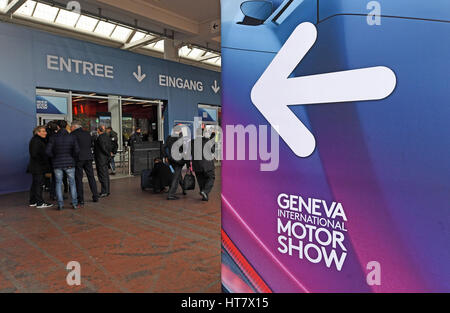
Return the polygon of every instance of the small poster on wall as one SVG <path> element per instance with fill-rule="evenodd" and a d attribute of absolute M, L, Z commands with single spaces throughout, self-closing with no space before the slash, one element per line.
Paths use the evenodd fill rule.
<path fill-rule="evenodd" d="M 38 95 L 36 98 L 36 106 L 38 114 L 58 114 L 67 115 L 68 111 L 68 97 L 46 96 Z"/>

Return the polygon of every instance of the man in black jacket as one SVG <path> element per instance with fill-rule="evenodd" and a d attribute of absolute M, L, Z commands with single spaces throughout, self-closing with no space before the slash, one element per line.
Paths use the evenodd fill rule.
<path fill-rule="evenodd" d="M 90 133 L 82 129 L 81 123 L 77 121 L 74 121 L 71 126 L 72 133 L 71 134 L 76 137 L 80 150 L 80 152 L 76 160 L 76 173 L 75 175 L 77 188 L 78 200 L 79 205 L 83 207 L 84 203 L 83 173 L 85 172 L 88 180 L 90 189 L 92 193 L 93 202 L 98 202 L 99 196 L 93 168 L 93 163 L 94 157 L 92 151 L 93 143 L 93 139 L 90 134 Z"/>
<path fill-rule="evenodd" d="M 56 180 L 52 165 L 51 159 L 50 158 L 51 174 L 51 180 L 48 185 L 50 190 L 50 198 L 53 200 L 57 200 L 56 193 Z M 47 134 L 46 141 L 47 145 L 51 137 L 57 133 L 58 129 L 57 121 L 51 121 L 47 124 L 46 128 Z M 63 180 L 64 184 L 64 190 L 68 190 L 68 185 L 66 189 L 66 181 L 65 179 Z"/>
<path fill-rule="evenodd" d="M 140 144 L 143 143 L 143 139 L 142 132 L 140 127 L 137 127 L 135 131 L 130 137 L 129 141 L 129 145 L 133 151 L 133 148 L 134 150 L 136 144 Z"/>
<path fill-rule="evenodd" d="M 192 147 L 192 152 L 193 156 L 192 160 L 192 164 L 200 189 L 200 194 L 202 197 L 202 201 L 209 201 L 209 194 L 214 186 L 215 176 L 215 171 L 214 158 L 215 148 L 213 144 L 212 147 L 209 151 L 206 151 L 210 155 L 205 155 L 205 147 L 210 140 L 214 140 L 215 134 L 212 135 L 210 139 L 203 137 L 198 137 L 193 140 Z"/>
<path fill-rule="evenodd" d="M 171 171 L 169 166 L 163 162 L 164 161 L 160 158 L 155 158 L 153 169 L 151 173 L 152 182 L 154 193 L 160 193 L 166 190 L 165 189 L 165 188 L 171 185 L 173 175 Z"/>
<path fill-rule="evenodd" d="M 141 129 L 140 127 L 137 127 L 135 131 L 130 137 L 128 141 L 128 144 L 131 150 L 131 161 L 130 159 L 131 165 L 131 169 L 132 173 L 135 173 L 135 153 L 136 145 L 142 144 L 143 142 L 143 138 L 142 134 Z"/>
<path fill-rule="evenodd" d="M 106 130 L 107 133 L 110 137 L 112 145 L 112 149 L 111 154 L 110 164 L 109 164 L 112 171 L 112 173 L 110 174 L 114 175 L 116 174 L 115 157 L 118 151 L 118 134 L 111 128 L 113 127 L 108 127 Z"/>
<path fill-rule="evenodd" d="M 45 127 L 39 125 L 33 132 L 34 135 L 29 144 L 30 161 L 29 165 L 28 170 L 32 175 L 32 185 L 30 191 L 30 207 L 44 208 L 48 208 L 53 206 L 44 202 L 42 192 L 43 194 L 43 187 L 45 178 L 45 174 L 51 172 L 51 168 L 50 163 L 45 151 L 46 149 L 46 141 L 47 133 Z"/>
<path fill-rule="evenodd" d="M 175 195 L 178 188 L 178 183 L 183 188 L 182 180 L 182 169 L 188 162 L 182 158 L 183 154 L 185 153 L 184 149 L 184 145 L 180 145 L 179 152 L 177 156 L 173 155 L 172 149 L 175 143 L 177 143 L 180 139 L 180 144 L 183 139 L 183 133 L 174 131 L 172 135 L 167 138 L 165 143 L 163 147 L 163 154 L 168 160 L 174 171 L 172 180 L 167 200 L 176 200 L 179 198 Z M 186 191 L 183 189 L 183 196 L 186 195 Z"/>
<path fill-rule="evenodd" d="M 75 159 L 77 158 L 80 151 L 76 137 L 73 136 L 66 131 L 67 125 L 67 121 L 58 121 L 58 132 L 50 138 L 46 150 L 47 155 L 51 158 L 56 180 L 56 192 L 58 203 L 58 209 L 62 211 L 64 203 L 62 188 L 63 174 L 66 173 L 69 181 L 69 188 L 71 193 L 72 203 L 72 207 L 74 210 L 78 209 L 77 189 L 75 179 L 75 167 L 76 163 Z"/>
<path fill-rule="evenodd" d="M 98 135 L 97 139 L 95 140 L 94 147 L 95 160 L 97 169 L 98 178 L 100 182 L 101 186 L 101 193 L 99 197 L 102 198 L 106 197 L 110 195 L 110 180 L 108 168 L 109 162 L 111 157 L 112 145 L 111 140 L 109 136 L 106 132 L 105 126 L 100 126 L 97 131 Z"/>

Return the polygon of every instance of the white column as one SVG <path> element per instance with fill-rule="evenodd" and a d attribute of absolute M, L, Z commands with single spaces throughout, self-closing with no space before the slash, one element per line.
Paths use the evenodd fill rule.
<path fill-rule="evenodd" d="M 119 148 L 120 148 L 122 144 L 122 140 L 121 117 L 119 97 L 117 96 L 109 95 L 108 98 L 108 110 L 111 114 L 111 126 L 116 133 L 118 134 L 119 144 Z"/>
<path fill-rule="evenodd" d="M 174 61 L 178 61 L 179 56 L 178 52 L 178 48 L 175 47 L 175 45 L 174 40 L 170 39 L 164 39 L 164 59 Z"/>

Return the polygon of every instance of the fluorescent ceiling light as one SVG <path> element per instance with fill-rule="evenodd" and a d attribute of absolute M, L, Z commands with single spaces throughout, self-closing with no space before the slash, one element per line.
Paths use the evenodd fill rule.
<path fill-rule="evenodd" d="M 107 37 L 109 37 L 116 26 L 117 25 L 108 22 L 102 21 L 100 21 L 96 28 L 94 32 L 97 34 Z"/>
<path fill-rule="evenodd" d="M 131 40 L 130 43 L 136 41 L 143 39 L 146 35 L 144 32 L 137 31 Z"/>
<path fill-rule="evenodd" d="M 191 52 L 188 57 L 190 58 L 197 59 L 202 56 L 205 52 L 206 51 L 197 48 L 193 48 Z"/>
<path fill-rule="evenodd" d="M 214 65 L 221 66 L 221 59 L 220 57 L 216 57 L 216 58 L 209 59 L 203 62 L 206 63 Z"/>
<path fill-rule="evenodd" d="M 215 64 L 217 62 L 218 58 L 219 57 L 215 58 L 209 59 L 203 62 L 208 63 Z"/>
<path fill-rule="evenodd" d="M 82 30 L 90 32 L 92 32 L 97 24 L 99 20 L 94 18 L 89 17 L 84 15 L 82 15 L 79 20 L 77 24 L 76 23 L 76 28 Z"/>
<path fill-rule="evenodd" d="M 128 38 L 131 32 L 131 29 L 121 26 L 117 26 L 111 36 L 111 38 L 122 42 L 125 42 Z"/>
<path fill-rule="evenodd" d="M 155 43 L 150 44 L 146 46 L 143 47 L 149 49 L 153 50 L 156 50 L 162 52 L 164 51 L 164 40 L 160 40 Z"/>
<path fill-rule="evenodd" d="M 56 23 L 66 26 L 70 27 L 74 27 L 80 16 L 80 14 L 65 10 L 61 9 L 56 19 Z"/>
<path fill-rule="evenodd" d="M 41 19 L 46 21 L 53 22 L 58 14 L 59 8 L 50 6 L 50 5 L 45 4 L 41 3 L 37 3 L 37 5 L 34 11 L 33 17 Z"/>
<path fill-rule="evenodd" d="M 183 46 L 183 47 L 179 49 L 179 56 L 184 57 L 188 57 L 189 53 L 193 50 L 187 46 Z"/>
<path fill-rule="evenodd" d="M 153 45 L 153 49 L 161 51 L 164 51 L 164 40 L 159 40 L 161 41 L 156 42 L 154 46 Z"/>
<path fill-rule="evenodd" d="M 8 2 L 8 0 L 0 0 L 0 12 L 3 12 L 7 6 Z"/>
<path fill-rule="evenodd" d="M 24 15 L 27 16 L 31 16 L 33 12 L 36 5 L 36 1 L 33 1 L 29 0 L 25 2 L 14 14 Z"/>

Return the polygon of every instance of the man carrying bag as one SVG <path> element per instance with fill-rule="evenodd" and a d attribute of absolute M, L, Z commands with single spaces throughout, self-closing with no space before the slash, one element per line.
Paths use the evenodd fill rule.
<path fill-rule="evenodd" d="M 199 136 L 193 140 L 192 145 L 192 153 L 193 155 L 192 166 L 200 188 L 200 194 L 202 197 L 202 201 L 209 201 L 209 195 L 214 185 L 215 177 L 215 168 L 214 159 L 215 147 L 213 145 L 209 154 L 211 155 L 205 155 L 205 147 L 210 140 L 202 136 Z M 211 137 L 212 139 L 216 136 L 212 133 Z"/>
<path fill-rule="evenodd" d="M 168 137 L 163 147 L 163 152 L 165 156 L 168 160 L 173 169 L 173 177 L 168 196 L 167 200 L 175 200 L 180 199 L 175 195 L 178 188 L 178 184 L 180 184 L 183 190 L 183 194 L 186 195 L 183 184 L 182 179 L 182 170 L 187 161 L 182 159 L 183 158 L 179 159 L 184 153 L 183 149 L 183 145 L 180 145 L 179 152 L 178 156 L 173 155 L 172 149 L 175 143 L 176 143 L 180 140 L 183 140 L 183 135 L 181 131 L 177 136 L 177 132 L 174 131 L 171 136 Z"/>

